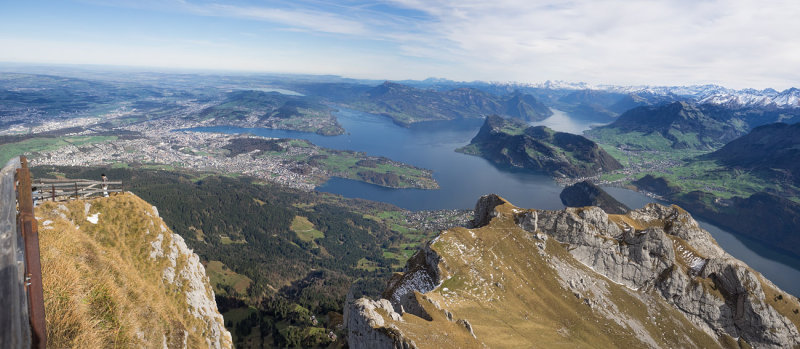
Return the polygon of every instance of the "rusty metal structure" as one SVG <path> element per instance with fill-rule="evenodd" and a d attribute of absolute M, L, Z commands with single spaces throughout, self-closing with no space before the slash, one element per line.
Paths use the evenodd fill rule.
<path fill-rule="evenodd" d="M 0 341 L 3 347 L 16 348 L 46 348 L 47 338 L 43 296 L 41 266 L 39 252 L 38 226 L 35 217 L 30 173 L 26 157 L 16 157 L 9 161 L 0 171 L 0 296 Z"/>
<path fill-rule="evenodd" d="M 50 201 L 66 201 L 74 199 L 85 199 L 95 197 L 111 195 L 124 192 L 124 183 L 121 181 L 98 181 L 82 179 L 35 179 L 31 185 L 35 189 L 32 194 L 32 198 L 35 202 Z"/>

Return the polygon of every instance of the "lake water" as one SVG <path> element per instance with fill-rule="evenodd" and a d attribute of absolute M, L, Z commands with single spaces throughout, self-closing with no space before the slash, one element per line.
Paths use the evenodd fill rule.
<path fill-rule="evenodd" d="M 557 131 L 566 132 L 576 134 L 581 134 L 592 127 L 597 126 L 604 125 L 604 123 L 596 123 L 583 121 L 572 118 L 564 111 L 553 109 L 551 107 L 552 115 L 546 119 L 536 122 L 532 122 L 531 125 L 536 126 L 546 126 Z"/>
<path fill-rule="evenodd" d="M 559 198 L 561 188 L 549 176 L 499 168 L 483 158 L 454 152 L 455 148 L 467 145 L 483 123 L 482 118 L 417 124 L 409 128 L 398 127 L 387 118 L 342 108 L 336 115 L 348 134 L 337 136 L 323 136 L 311 133 L 258 128 L 216 127 L 195 128 L 191 130 L 204 132 L 247 133 L 268 137 L 306 139 L 320 146 L 334 149 L 360 151 L 376 156 L 382 156 L 432 170 L 441 188 L 437 190 L 405 189 L 392 189 L 349 179 L 333 178 L 316 189 L 353 198 L 360 198 L 390 203 L 410 210 L 451 209 L 471 209 L 481 195 L 493 193 L 500 195 L 519 207 L 543 209 L 560 209 L 564 207 Z M 800 297 L 800 261 L 789 259 L 774 260 L 768 249 L 750 243 L 744 244 L 731 234 L 708 223 L 699 221 L 701 226 L 712 234 L 717 241 L 728 253 L 744 261 L 788 292 Z M 566 113 L 554 110 L 554 116 L 539 123 L 560 131 L 578 133 L 593 125 L 572 120 Z M 638 208 L 656 200 L 637 192 L 621 188 L 605 188 L 611 195 L 632 208 Z"/>

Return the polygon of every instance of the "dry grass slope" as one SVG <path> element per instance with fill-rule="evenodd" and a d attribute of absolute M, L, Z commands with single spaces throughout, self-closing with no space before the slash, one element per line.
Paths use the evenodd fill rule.
<path fill-rule="evenodd" d="M 49 346 L 55 348 L 168 347 L 208 347 L 207 339 L 212 333 L 207 322 L 191 314 L 187 302 L 186 292 L 189 282 L 168 283 L 164 277 L 164 270 L 172 264 L 167 258 L 151 257 L 158 234 L 163 236 L 161 246 L 168 246 L 173 237 L 151 206 L 132 194 L 64 203 L 45 203 L 35 209 L 40 227 L 40 240 L 45 304 Z M 187 257 L 179 254 L 174 270 L 182 271 L 187 262 Z M 222 346 L 230 347 L 230 336 L 221 335 Z M 213 299 L 210 287 L 206 287 L 209 296 Z"/>
<path fill-rule="evenodd" d="M 473 347 L 514 348 L 622 348 L 660 347 L 749 348 L 747 342 L 726 335 L 716 338 L 699 329 L 683 314 L 652 290 L 634 290 L 616 283 L 576 260 L 568 250 L 569 246 L 552 238 L 542 239 L 520 228 L 515 220 L 520 213 L 536 211 L 519 209 L 508 203 L 494 208 L 497 215 L 490 224 L 477 229 L 455 228 L 443 231 L 430 247 L 433 252 L 442 258 L 439 264 L 442 282 L 425 295 L 415 291 L 416 298 L 431 319 L 427 320 L 411 313 L 402 313 L 402 320 L 395 319 L 383 309 L 376 310 L 386 324 L 375 328 L 393 338 L 402 338 L 412 341 L 418 348 Z M 772 306 L 789 319 L 796 301 L 774 289 L 769 282 L 761 279 Z M 679 237 L 671 237 L 681 256 L 676 266 L 685 269 L 699 253 Z M 665 223 L 660 221 L 642 222 L 625 215 L 611 215 L 610 220 L 621 227 L 630 226 L 639 229 Z M 573 282 L 590 285 L 578 293 L 571 286 Z M 469 321 L 475 337 L 460 323 L 460 318 Z M 409 263 L 424 263 L 424 257 L 418 261 Z"/>

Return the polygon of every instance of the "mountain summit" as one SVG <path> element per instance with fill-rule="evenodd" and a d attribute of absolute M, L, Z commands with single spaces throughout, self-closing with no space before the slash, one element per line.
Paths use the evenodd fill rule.
<path fill-rule="evenodd" d="M 639 347 L 662 348 L 687 347 L 731 347 L 788 348 L 800 345 L 800 301 L 777 287 L 760 274 L 722 250 L 708 232 L 700 228 L 688 213 L 678 207 L 654 204 L 620 215 L 608 214 L 596 207 L 572 208 L 554 211 L 517 208 L 498 196 L 488 194 L 477 202 L 473 227 L 446 229 L 409 260 L 405 272 L 395 274 L 379 302 L 362 298 L 348 304 L 347 322 L 350 348 L 380 348 L 579 347 Z"/>

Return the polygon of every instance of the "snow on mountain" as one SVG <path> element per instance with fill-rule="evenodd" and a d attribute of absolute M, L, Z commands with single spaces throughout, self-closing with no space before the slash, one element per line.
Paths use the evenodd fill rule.
<path fill-rule="evenodd" d="M 640 85 L 628 86 L 601 84 L 597 85 L 584 82 L 572 82 L 560 80 L 549 80 L 539 83 L 525 83 L 509 81 L 493 81 L 484 83 L 496 86 L 505 86 L 513 89 L 524 88 L 559 90 L 597 90 L 625 94 L 631 94 L 646 98 L 651 97 L 668 97 L 672 100 L 688 100 L 697 102 L 735 107 L 761 107 L 800 108 L 800 89 L 794 87 L 780 92 L 770 88 L 759 90 L 750 88 L 737 90 L 714 84 L 678 86 L 660 86 Z M 438 79 L 432 78 L 425 81 L 433 81 Z"/>
<path fill-rule="evenodd" d="M 557 90 L 584 90 L 589 89 L 596 90 L 601 88 L 595 86 L 584 82 L 571 82 L 559 80 L 552 81 L 548 80 L 540 83 L 502 82 L 489 82 L 493 85 L 502 85 L 518 87 L 535 88 Z"/>
<path fill-rule="evenodd" d="M 795 107 L 800 107 L 800 89 L 795 88 L 791 88 L 784 91 L 780 93 L 774 98 L 774 102 L 778 105 L 783 105 Z"/>
<path fill-rule="evenodd" d="M 736 90 L 713 84 L 703 85 L 675 86 L 633 86 L 601 85 L 593 86 L 583 83 L 568 83 L 560 81 L 554 82 L 548 81 L 539 85 L 537 87 L 555 89 L 595 89 L 618 93 L 641 95 L 668 96 L 675 96 L 703 103 L 732 106 L 733 107 L 769 106 L 778 107 L 800 108 L 800 89 L 792 88 L 779 92 L 770 88 L 761 90 L 751 89 Z"/>

